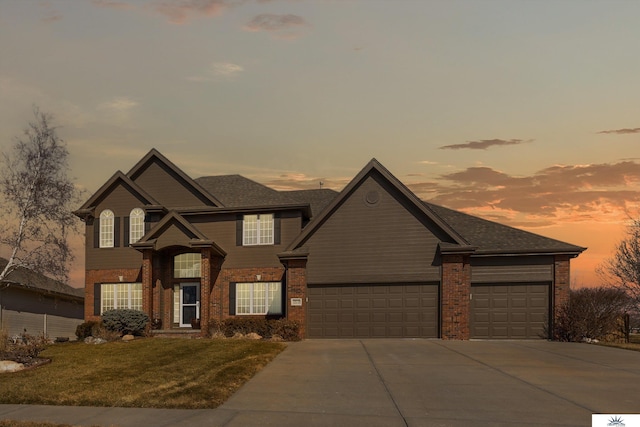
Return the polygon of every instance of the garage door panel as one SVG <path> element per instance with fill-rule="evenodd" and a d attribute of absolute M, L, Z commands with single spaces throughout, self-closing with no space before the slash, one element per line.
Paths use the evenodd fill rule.
<path fill-rule="evenodd" d="M 308 334 L 310 338 L 352 337 L 356 338 L 379 337 L 437 337 L 439 329 L 438 324 L 438 285 L 410 284 L 309 286 L 308 317 L 309 321 Z"/>
<path fill-rule="evenodd" d="M 540 338 L 545 322 L 548 318 L 549 306 L 549 284 L 487 284 L 477 285 L 473 284 L 472 288 L 471 311 L 471 338 L 508 339 L 521 339 Z"/>

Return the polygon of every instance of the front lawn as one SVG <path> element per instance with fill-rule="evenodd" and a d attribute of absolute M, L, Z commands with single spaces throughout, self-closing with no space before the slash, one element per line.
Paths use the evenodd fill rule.
<path fill-rule="evenodd" d="M 0 404 L 38 404 L 84 406 L 142 407 L 196 409 L 217 407 L 225 401 L 242 385 L 266 365 L 286 347 L 283 343 L 244 340 L 176 339 L 147 338 L 128 342 L 116 342 L 99 345 L 90 345 L 82 343 L 55 344 L 46 349 L 39 357 L 51 358 L 51 363 L 32 370 L 0 374 Z"/>

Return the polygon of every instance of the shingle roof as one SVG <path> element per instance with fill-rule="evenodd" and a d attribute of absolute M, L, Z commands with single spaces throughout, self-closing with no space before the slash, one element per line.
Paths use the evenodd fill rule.
<path fill-rule="evenodd" d="M 5 279 L 4 283 L 9 283 L 23 288 L 35 290 L 42 293 L 49 293 L 69 296 L 77 298 L 84 298 L 84 289 L 80 288 L 75 288 L 45 276 L 24 268 L 18 268 Z M 6 259 L 0 257 L 0 269 L 3 269 L 7 263 Z"/>
<path fill-rule="evenodd" d="M 421 201 L 424 206 L 432 212 L 447 226 L 465 240 L 477 255 L 488 254 L 556 253 L 577 254 L 585 250 L 585 248 L 487 220 L 440 206 Z M 341 193 L 328 189 L 278 191 L 239 175 L 204 176 L 194 180 L 228 207 L 233 208 L 256 206 L 279 206 L 297 203 L 310 204 L 313 218 L 325 209 Z M 459 245 L 451 244 L 451 249 Z"/>
<path fill-rule="evenodd" d="M 474 254 L 509 253 L 515 254 L 522 253 L 581 253 L 585 248 L 504 225 L 430 203 L 422 202 L 460 234 L 470 245 L 476 248 Z"/>
<path fill-rule="evenodd" d="M 196 178 L 195 181 L 217 198 L 227 207 L 268 206 L 273 206 L 287 204 L 292 202 L 278 191 L 239 175 L 224 175 L 222 176 L 208 176 Z"/>
<path fill-rule="evenodd" d="M 318 213 L 336 197 L 338 193 L 334 190 L 326 189 L 283 191 L 276 190 L 239 175 L 224 175 L 220 176 L 208 176 L 196 178 L 196 182 L 218 199 L 228 208 L 235 208 L 255 206 L 279 206 L 291 204 L 310 204 L 313 216 Z"/>
<path fill-rule="evenodd" d="M 339 193 L 330 189 L 315 189 L 311 190 L 302 190 L 286 191 L 282 193 L 294 201 L 301 203 L 309 203 L 312 211 L 312 216 L 316 216 L 318 214 L 336 198 Z"/>

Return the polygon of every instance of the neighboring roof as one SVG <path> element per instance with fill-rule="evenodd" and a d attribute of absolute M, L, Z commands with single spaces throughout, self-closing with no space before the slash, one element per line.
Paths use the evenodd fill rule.
<path fill-rule="evenodd" d="M 543 236 L 504 225 L 423 201 L 425 206 L 432 210 L 444 221 L 457 231 L 471 246 L 475 247 L 474 255 L 542 253 L 564 253 L 577 255 L 587 248 L 581 247 Z"/>
<path fill-rule="evenodd" d="M 7 283 L 13 286 L 31 290 L 43 294 L 54 294 L 62 296 L 71 297 L 75 299 L 84 299 L 84 289 L 80 288 L 75 288 L 25 268 L 20 267 L 10 274 L 8 278 L 3 281 L 3 284 Z M 8 262 L 7 259 L 0 258 L 0 269 L 4 268 Z"/>

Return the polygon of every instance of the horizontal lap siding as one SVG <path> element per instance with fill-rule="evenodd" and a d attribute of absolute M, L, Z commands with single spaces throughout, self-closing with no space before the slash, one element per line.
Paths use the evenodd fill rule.
<path fill-rule="evenodd" d="M 540 282 L 553 281 L 553 270 L 554 262 L 553 257 L 545 256 L 537 256 L 535 257 L 502 257 L 480 258 L 472 258 L 471 262 L 472 268 L 472 283 L 503 283 L 526 282 Z"/>
<path fill-rule="evenodd" d="M 436 281 L 441 277 L 436 254 L 437 246 L 440 240 L 433 230 L 433 226 L 424 222 L 423 216 L 402 196 L 374 176 L 370 176 L 334 211 L 304 245 L 310 249 L 308 268 L 308 283 L 368 283 Z M 376 204 L 367 203 L 367 197 L 371 194 L 377 195 L 378 200 Z"/>
<path fill-rule="evenodd" d="M 438 284 L 385 284 L 383 285 L 344 285 L 308 286 L 308 338 L 373 338 L 396 337 L 422 337 L 433 338 L 438 337 Z"/>
<path fill-rule="evenodd" d="M 540 338 L 549 315 L 549 292 L 550 284 L 472 284 L 471 317 L 471 338 L 497 339 L 523 339 Z"/>

